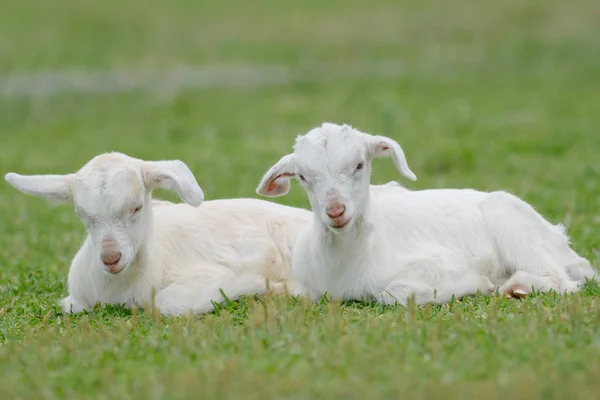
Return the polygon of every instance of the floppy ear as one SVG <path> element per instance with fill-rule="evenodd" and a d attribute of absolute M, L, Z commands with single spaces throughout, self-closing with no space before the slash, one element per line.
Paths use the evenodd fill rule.
<path fill-rule="evenodd" d="M 276 197 L 284 195 L 288 193 L 291 186 L 290 179 L 295 173 L 295 163 L 293 154 L 289 154 L 284 156 L 273 166 L 267 172 L 262 179 L 256 191 L 259 195 L 267 197 Z"/>
<path fill-rule="evenodd" d="M 391 157 L 397 169 L 403 176 L 412 181 L 416 181 L 417 179 L 416 175 L 412 172 L 408 165 L 405 155 L 400 145 L 392 139 L 382 136 L 373 136 L 369 135 L 367 141 L 368 148 L 373 157 Z"/>
<path fill-rule="evenodd" d="M 202 190 L 199 186 L 193 174 L 186 164 L 178 160 L 170 161 L 147 161 L 143 163 L 142 170 L 142 174 L 146 188 L 152 190 L 156 188 L 160 188 L 175 191 L 179 196 L 182 201 L 193 206 L 198 206 L 204 201 L 204 194 Z"/>
<path fill-rule="evenodd" d="M 5 175 L 5 180 L 16 189 L 24 193 L 46 199 L 55 205 L 73 201 L 72 190 L 73 174 L 65 175 L 21 175 L 14 173 L 9 173 Z"/>

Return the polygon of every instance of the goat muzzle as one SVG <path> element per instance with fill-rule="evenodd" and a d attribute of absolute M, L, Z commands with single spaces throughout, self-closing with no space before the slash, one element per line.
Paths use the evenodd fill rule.
<path fill-rule="evenodd" d="M 344 213 L 346 208 L 344 204 L 339 203 L 335 203 L 328 206 L 327 205 L 326 212 L 327 216 L 328 216 L 333 219 L 338 219 L 343 216 Z"/>

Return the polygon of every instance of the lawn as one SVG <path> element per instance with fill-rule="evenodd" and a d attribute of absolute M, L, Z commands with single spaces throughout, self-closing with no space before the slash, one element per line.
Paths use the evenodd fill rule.
<path fill-rule="evenodd" d="M 388 159 L 374 162 L 373 183 L 398 180 L 412 189 L 458 187 L 509 191 L 525 199 L 552 222 L 567 225 L 576 251 L 600 267 L 600 24 L 596 0 L 404 1 L 306 1 L 292 3 L 272 0 L 220 2 L 182 0 L 162 1 L 2 0 L 0 16 L 0 173 L 73 173 L 96 154 L 114 150 L 145 159 L 182 159 L 193 170 L 208 199 L 252 196 L 263 173 L 292 147 L 294 137 L 325 121 L 349 123 L 362 130 L 392 137 L 401 142 L 418 182 L 403 181 Z M 591 283 L 577 295 L 543 294 L 522 301 L 477 297 L 440 307 L 382 307 L 371 304 L 306 304 L 302 299 L 248 298 L 201 318 L 175 319 L 116 307 L 98 308 L 88 314 L 66 317 L 57 306 L 65 295 L 68 266 L 86 232 L 70 206 L 51 208 L 41 200 L 26 196 L 0 182 L 0 397 L 8 399 L 128 399 L 220 399 L 407 398 L 572 399 L 597 398 L 600 390 L 600 287 Z M 290 195 L 274 201 L 308 208 L 305 192 L 295 184 Z M 155 196 L 175 200 L 172 193 L 157 192 Z"/>

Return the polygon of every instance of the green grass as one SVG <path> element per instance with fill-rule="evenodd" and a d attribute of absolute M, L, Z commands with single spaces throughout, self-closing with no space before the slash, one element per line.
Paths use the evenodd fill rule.
<path fill-rule="evenodd" d="M 504 189 L 523 197 L 553 222 L 567 224 L 576 251 L 600 265 L 600 132 L 600 51 L 600 30 L 596 1 L 402 1 L 308 1 L 289 3 L 271 0 L 252 2 L 139 1 L 0 1 L 0 77 L 67 69 L 137 69 L 163 71 L 182 65 L 284 65 L 297 71 L 326 69 L 327 79 L 304 79 L 277 86 L 143 91 L 115 94 L 58 94 L 50 98 L 0 97 L 0 173 L 72 173 L 93 156 L 112 149 L 146 159 L 182 158 L 193 170 L 208 199 L 252 196 L 262 174 L 282 155 L 290 151 L 295 136 L 324 121 L 349 123 L 369 132 L 392 136 L 401 143 L 419 180 L 409 188 L 472 187 L 484 190 Z M 66 294 L 66 277 L 71 259 L 84 237 L 84 229 L 70 206 L 51 208 L 2 184 L 0 190 L 0 388 L 1 398 L 248 398 L 325 399 L 338 398 L 595 398 L 600 388 L 600 287 L 591 284 L 575 296 L 544 294 L 520 302 L 497 298 L 474 298 L 442 307 L 384 307 L 354 303 L 309 305 L 282 298 L 245 299 L 201 319 L 167 319 L 114 307 L 68 318 L 56 306 Z M 400 78 L 343 75 L 354 64 L 393 60 L 402 65 Z M 389 161 L 376 161 L 373 182 L 401 179 Z M 295 186 L 289 196 L 275 201 L 307 208 L 305 192 Z M 174 194 L 156 193 L 174 201 Z"/>

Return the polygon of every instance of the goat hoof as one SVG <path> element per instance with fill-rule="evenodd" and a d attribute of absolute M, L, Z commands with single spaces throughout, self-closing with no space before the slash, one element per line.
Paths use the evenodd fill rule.
<path fill-rule="evenodd" d="M 519 298 L 519 299 L 527 297 L 530 293 L 530 290 L 529 290 L 525 287 L 522 285 L 516 284 L 507 289 L 506 293 L 505 293 L 507 298 Z"/>

